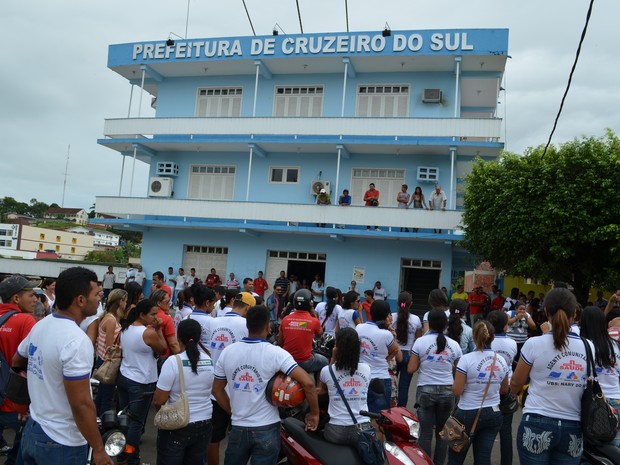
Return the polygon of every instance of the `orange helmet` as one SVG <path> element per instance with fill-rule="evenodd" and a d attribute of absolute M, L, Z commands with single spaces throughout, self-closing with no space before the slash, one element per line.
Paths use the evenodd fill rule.
<path fill-rule="evenodd" d="M 268 401 L 273 405 L 279 407 L 295 407 L 305 400 L 305 392 L 300 383 L 282 372 L 278 372 L 272 377 L 267 386 L 265 393 Z"/>

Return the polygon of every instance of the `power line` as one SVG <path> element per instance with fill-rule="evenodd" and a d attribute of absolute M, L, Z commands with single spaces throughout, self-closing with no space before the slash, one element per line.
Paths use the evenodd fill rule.
<path fill-rule="evenodd" d="M 541 158 L 542 159 L 545 155 L 551 143 L 552 138 L 557 126 L 558 121 L 560 116 L 569 90 L 571 85 L 573 75 L 580 55 L 582 44 L 584 41 L 592 11 L 594 2 L 594 0 L 591 0 L 587 14 L 585 24 L 581 36 L 572 68 L 569 77 L 566 89 L 562 98 L 558 113 L 555 119 L 553 127 L 547 143 Z"/>
<path fill-rule="evenodd" d="M 245 0 L 242 0 L 245 11 L 249 22 L 254 36 L 256 36 L 256 33 L 250 16 Z"/>
<path fill-rule="evenodd" d="M 299 20 L 300 28 L 302 34 L 304 33 L 303 28 L 302 20 L 301 15 L 299 3 L 299 0 L 296 0 L 296 3 L 298 15 Z"/>

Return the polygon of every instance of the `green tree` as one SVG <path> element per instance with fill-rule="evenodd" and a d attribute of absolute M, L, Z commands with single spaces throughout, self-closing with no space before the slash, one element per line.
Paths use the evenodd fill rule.
<path fill-rule="evenodd" d="M 543 159 L 543 146 L 528 149 L 524 156 L 508 153 L 503 154 L 499 160 L 487 162 L 477 159 L 467 180 L 463 221 L 465 236 L 463 244 L 469 251 L 510 274 L 545 280 L 562 280 L 572 285 L 580 302 L 586 303 L 591 285 L 614 289 L 620 282 L 620 139 L 609 129 L 603 138 L 585 137 L 550 148 Z"/>

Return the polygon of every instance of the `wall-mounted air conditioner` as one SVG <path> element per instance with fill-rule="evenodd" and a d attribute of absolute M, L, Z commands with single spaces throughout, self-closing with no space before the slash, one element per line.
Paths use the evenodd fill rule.
<path fill-rule="evenodd" d="M 423 103 L 441 103 L 442 101 L 442 93 L 440 89 L 428 89 L 428 88 L 423 90 L 423 97 L 422 99 Z"/>
<path fill-rule="evenodd" d="M 321 180 L 314 180 L 311 184 L 311 194 L 313 195 L 317 195 L 319 194 L 321 189 L 325 189 L 327 193 L 331 192 L 331 186 L 329 181 Z"/>
<path fill-rule="evenodd" d="M 149 197 L 171 197 L 173 192 L 173 179 L 166 177 L 151 177 L 149 185 Z"/>
<path fill-rule="evenodd" d="M 157 162 L 156 169 L 156 174 L 159 176 L 178 176 L 179 168 L 177 164 L 173 162 Z"/>

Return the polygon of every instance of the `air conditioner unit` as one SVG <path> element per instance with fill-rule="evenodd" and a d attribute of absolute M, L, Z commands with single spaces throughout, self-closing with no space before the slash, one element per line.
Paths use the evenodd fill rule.
<path fill-rule="evenodd" d="M 178 176 L 179 168 L 177 164 L 173 162 L 157 162 L 156 169 L 156 174 L 159 176 Z"/>
<path fill-rule="evenodd" d="M 440 89 L 424 89 L 423 92 L 423 97 L 422 99 L 423 103 L 441 103 L 442 99 L 442 93 Z"/>
<path fill-rule="evenodd" d="M 317 195 L 319 194 L 321 189 L 325 189 L 328 193 L 331 192 L 331 186 L 329 181 L 321 180 L 314 180 L 311 184 L 311 194 L 313 195 Z"/>
<path fill-rule="evenodd" d="M 149 197 L 171 197 L 173 192 L 173 179 L 166 177 L 151 177 L 149 187 Z"/>

